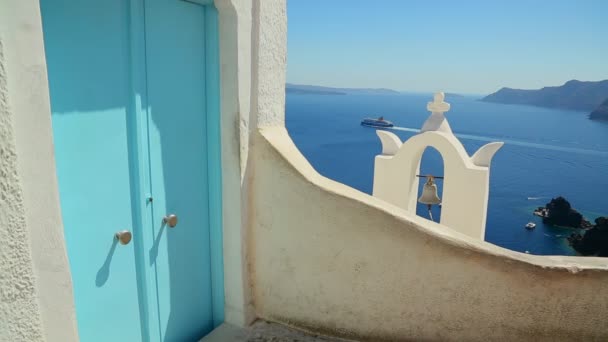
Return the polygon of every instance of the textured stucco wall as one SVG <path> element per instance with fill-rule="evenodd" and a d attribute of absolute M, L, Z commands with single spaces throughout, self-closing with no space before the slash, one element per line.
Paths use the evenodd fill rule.
<path fill-rule="evenodd" d="M 284 103 L 286 68 L 286 0 L 214 0 L 219 13 L 220 31 L 222 137 L 223 197 L 224 214 L 223 221 L 225 292 L 225 316 L 227 322 L 237 325 L 247 325 L 256 318 L 251 295 L 252 279 L 248 271 L 251 256 L 248 246 L 254 196 L 250 189 L 255 180 L 253 165 L 256 161 L 249 157 L 253 144 L 252 136 L 257 133 L 257 127 L 271 125 L 284 125 Z"/>
<path fill-rule="evenodd" d="M 251 237 L 251 256 L 255 306 L 260 317 L 330 334 L 375 341 L 386 340 L 519 341 L 608 340 L 608 328 L 603 320 L 608 310 L 608 262 L 603 258 L 533 256 L 507 250 L 472 238 L 410 214 L 397 207 L 320 176 L 297 150 L 283 127 L 264 128 L 256 138 L 251 158 L 256 159 L 253 210 L 255 214 Z"/>
<path fill-rule="evenodd" d="M 25 212 L 22 192 L 17 171 L 17 155 L 14 138 L 12 116 L 8 102 L 7 69 L 2 36 L 0 36 L 0 323 L 0 340 L 9 341 L 38 341 L 43 340 L 42 326 L 36 294 L 29 237 L 25 224 Z"/>
<path fill-rule="evenodd" d="M 258 127 L 275 126 L 284 126 L 285 122 L 284 110 L 285 106 L 286 63 L 287 53 L 287 27 L 286 0 L 255 0 L 254 13 L 253 58 L 253 66 L 254 74 L 252 92 L 252 109 Z"/>
<path fill-rule="evenodd" d="M 39 4 L 37 0 L 0 1 L 0 341 L 75 341 L 77 337 L 71 282 L 61 220 L 53 154 L 49 101 Z"/>

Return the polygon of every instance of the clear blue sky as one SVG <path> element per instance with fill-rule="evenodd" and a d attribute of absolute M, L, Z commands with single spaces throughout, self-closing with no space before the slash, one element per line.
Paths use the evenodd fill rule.
<path fill-rule="evenodd" d="M 570 79 L 591 80 L 608 79 L 608 0 L 457 0 L 288 0 L 288 82 L 341 87 L 384 87 L 405 91 L 443 91 L 481 94 L 493 92 L 504 86 L 518 88 L 534 89 L 547 85 L 559 85 Z"/>

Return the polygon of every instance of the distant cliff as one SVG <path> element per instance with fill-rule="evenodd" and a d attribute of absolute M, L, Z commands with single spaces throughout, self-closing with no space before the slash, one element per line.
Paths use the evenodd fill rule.
<path fill-rule="evenodd" d="M 344 92 L 326 90 L 304 89 L 298 88 L 286 87 L 286 93 L 289 94 L 298 94 L 305 95 L 303 94 L 316 95 L 346 95 L 346 93 Z"/>
<path fill-rule="evenodd" d="M 449 93 L 444 93 L 445 97 L 448 98 L 453 98 L 455 97 L 460 98 L 464 97 L 464 95 L 455 93 L 451 93 L 447 92 Z"/>
<path fill-rule="evenodd" d="M 363 94 L 374 94 L 378 95 L 389 94 L 399 94 L 399 92 L 391 89 L 381 88 L 339 88 L 319 86 L 309 85 L 302 85 L 287 83 L 286 86 L 286 93 L 297 94 L 306 94 L 329 95 Z"/>
<path fill-rule="evenodd" d="M 481 101 L 509 104 L 516 104 L 531 105 L 543 107 L 585 111 L 589 112 L 597 108 L 602 102 L 608 98 L 608 80 L 593 82 L 586 82 L 575 80 L 571 80 L 561 86 L 551 87 L 546 87 L 536 90 L 526 90 L 507 88 L 503 88 L 496 92 L 481 99 Z"/>
<path fill-rule="evenodd" d="M 590 119 L 601 120 L 608 120 L 608 98 L 606 98 L 606 100 L 598 107 L 592 112 L 590 113 L 589 117 Z"/>

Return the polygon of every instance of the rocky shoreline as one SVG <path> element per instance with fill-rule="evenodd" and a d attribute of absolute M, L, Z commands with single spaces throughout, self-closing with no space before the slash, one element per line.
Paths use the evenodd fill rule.
<path fill-rule="evenodd" d="M 601 120 L 608 120 L 608 97 L 605 101 L 592 112 L 590 113 L 589 117 L 590 119 Z"/>
<path fill-rule="evenodd" d="M 572 233 L 568 239 L 569 244 L 580 254 L 584 256 L 591 256 L 608 257 L 608 217 L 600 217 L 595 220 L 595 225 L 591 228 L 585 231 L 584 234 L 578 233 Z"/>
<path fill-rule="evenodd" d="M 595 224 L 593 224 L 582 216 L 578 211 L 572 208 L 570 204 L 565 198 L 561 196 L 553 199 L 543 207 L 539 207 L 534 210 L 534 215 L 541 217 L 544 223 L 550 225 L 565 228 L 577 229 L 567 239 L 571 247 L 578 253 L 584 256 L 593 256 L 608 257 L 608 217 L 600 217 L 595 220 Z"/>

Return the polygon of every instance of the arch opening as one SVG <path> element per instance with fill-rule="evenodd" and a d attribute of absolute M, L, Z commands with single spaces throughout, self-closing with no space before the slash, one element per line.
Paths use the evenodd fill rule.
<path fill-rule="evenodd" d="M 431 146 L 427 146 L 423 152 L 419 164 L 419 170 L 418 174 L 422 176 L 430 175 L 443 177 L 445 173 L 444 161 L 440 152 L 435 148 Z M 429 215 L 428 205 L 419 202 L 418 200 L 423 194 L 424 186 L 427 180 L 427 177 L 419 177 L 418 184 L 416 202 L 416 214 L 420 217 L 434 221 L 439 223 L 441 218 L 441 204 L 431 205 L 431 210 Z M 443 199 L 444 180 L 435 178 L 434 183 L 436 184 L 438 199 Z"/>

